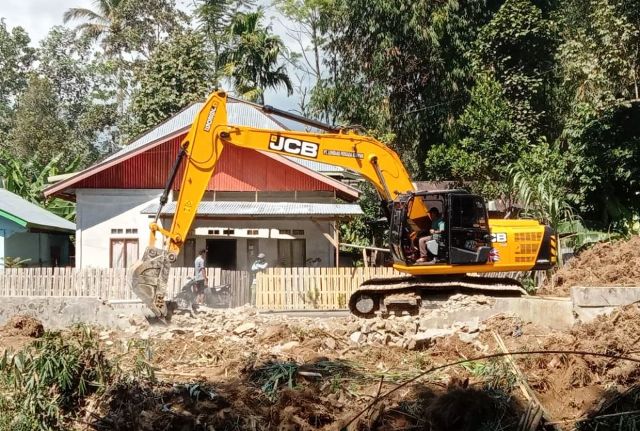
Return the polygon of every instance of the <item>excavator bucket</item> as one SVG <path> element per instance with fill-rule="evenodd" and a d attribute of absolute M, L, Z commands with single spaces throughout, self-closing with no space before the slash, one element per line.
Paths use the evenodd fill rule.
<path fill-rule="evenodd" d="M 152 247 L 148 247 L 145 251 L 143 257 L 130 268 L 128 275 L 130 285 L 132 290 L 139 299 L 160 318 L 166 317 L 168 312 L 167 305 L 165 301 L 165 297 L 170 268 L 176 257 L 175 253 L 170 252 Z"/>

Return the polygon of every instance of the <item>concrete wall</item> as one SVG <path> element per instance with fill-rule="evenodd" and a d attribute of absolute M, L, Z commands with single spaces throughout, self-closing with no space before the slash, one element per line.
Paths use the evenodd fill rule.
<path fill-rule="evenodd" d="M 0 327 L 11 317 L 18 314 L 25 314 L 38 318 L 43 324 L 46 329 L 62 329 L 79 322 L 104 326 L 111 328 L 127 329 L 130 325 L 128 319 L 98 298 L 84 297 L 3 297 L 0 303 Z M 143 313 L 133 313 L 138 316 Z"/>
<path fill-rule="evenodd" d="M 143 209 L 150 204 L 158 201 L 162 190 L 88 189 L 77 189 L 77 203 L 76 268 L 95 267 L 108 267 L 110 263 L 110 238 L 137 238 L 139 242 L 139 254 L 143 254 L 148 238 L 148 226 L 152 216 L 140 214 Z M 195 252 L 206 247 L 206 238 L 223 238 L 236 239 L 236 269 L 248 269 L 252 262 L 248 262 L 247 252 L 247 238 L 231 236 L 227 237 L 195 234 L 195 228 L 209 227 L 239 229 L 303 229 L 306 242 L 306 258 L 321 258 L 320 266 L 335 266 L 335 251 L 323 234 L 331 232 L 331 222 L 326 220 L 292 219 L 266 220 L 261 219 L 244 220 L 196 219 L 186 239 L 195 238 Z M 260 192 L 256 193 L 248 192 L 233 192 L 217 193 L 207 192 L 204 198 L 210 200 L 255 201 L 293 201 L 326 203 L 335 202 L 334 194 L 325 192 Z M 277 265 L 277 238 L 259 238 L 259 251 L 266 254 L 271 266 Z M 137 234 L 112 234 L 111 229 L 137 229 Z M 178 259 L 177 265 L 192 266 L 194 262 L 186 262 L 183 253 Z M 165 225 L 170 225 L 172 219 L 164 218 L 160 220 Z M 157 246 L 161 245 L 158 239 Z"/>
<path fill-rule="evenodd" d="M 306 258 L 321 258 L 320 266 L 335 266 L 335 252 L 333 247 L 323 235 L 323 232 L 331 233 L 331 221 L 314 221 L 306 219 L 270 220 L 232 220 L 198 219 L 193 224 L 189 238 L 195 238 L 195 253 L 206 247 L 206 239 L 236 239 L 236 269 L 243 270 L 248 270 L 253 262 L 249 262 L 247 254 L 247 244 L 248 238 L 232 236 L 194 235 L 195 228 L 218 228 L 222 227 L 232 229 L 289 229 L 299 229 L 304 230 L 304 236 L 296 237 L 305 239 L 306 251 Z M 264 253 L 270 266 L 277 266 L 278 248 L 278 238 L 257 238 L 259 252 Z M 192 266 L 194 262 L 186 262 L 184 254 L 180 254 L 177 264 L 181 266 Z"/>
<path fill-rule="evenodd" d="M 60 247 L 60 255 L 61 259 L 58 265 L 63 266 L 68 265 L 69 261 L 69 235 L 64 234 L 44 233 L 33 233 L 29 232 L 23 227 L 15 223 L 4 219 L 0 219 L 0 257 L 20 257 L 24 259 L 32 259 L 24 265 L 27 266 L 53 266 L 54 262 L 51 261 L 50 246 L 56 246 Z M 4 266 L 2 261 L 0 261 L 0 267 Z"/>
<path fill-rule="evenodd" d="M 7 255 L 14 257 L 30 258 L 31 260 L 24 265 L 29 267 L 36 266 L 55 266 L 56 262 L 52 262 L 51 258 L 50 247 L 55 246 L 60 247 L 60 260 L 56 266 L 65 266 L 69 264 L 69 236 L 62 234 L 32 233 L 27 232 L 15 234 L 5 240 L 5 248 Z"/>
<path fill-rule="evenodd" d="M 4 257 L 16 257 L 11 250 L 7 249 L 7 238 L 19 232 L 26 232 L 25 228 L 11 221 L 7 220 L 3 218 L 0 218 L 0 259 L 0 269 L 4 267 Z"/>
<path fill-rule="evenodd" d="M 147 243 L 149 230 L 150 217 L 139 213 L 148 205 L 157 201 L 162 191 L 158 190 L 98 189 L 79 189 L 75 191 L 77 196 L 76 239 L 76 267 L 80 268 L 95 267 L 109 267 L 110 261 L 110 238 L 136 238 L 139 242 L 139 253 L 142 254 Z M 137 229 L 137 234 L 112 234 L 111 229 Z"/>

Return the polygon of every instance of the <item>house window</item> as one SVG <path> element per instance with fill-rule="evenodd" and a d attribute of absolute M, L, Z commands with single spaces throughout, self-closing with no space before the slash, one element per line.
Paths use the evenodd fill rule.
<path fill-rule="evenodd" d="M 305 266 L 306 256 L 306 239 L 294 239 L 292 240 L 278 240 L 278 263 L 284 267 L 301 267 Z"/>
<path fill-rule="evenodd" d="M 304 236 L 304 230 L 297 229 L 293 229 L 295 230 L 292 230 L 292 235 L 295 236 Z"/>
<path fill-rule="evenodd" d="M 136 228 L 132 228 L 130 229 L 126 229 L 125 232 L 127 234 L 136 234 L 138 233 L 138 229 Z"/>
<path fill-rule="evenodd" d="M 124 232 L 124 230 L 122 229 L 117 229 L 113 228 L 115 229 L 111 229 L 111 234 L 114 235 L 119 234 L 123 234 Z"/>
<path fill-rule="evenodd" d="M 129 268 L 138 258 L 138 239 L 131 239 L 119 238 L 110 240 L 110 267 L 115 268 Z"/>

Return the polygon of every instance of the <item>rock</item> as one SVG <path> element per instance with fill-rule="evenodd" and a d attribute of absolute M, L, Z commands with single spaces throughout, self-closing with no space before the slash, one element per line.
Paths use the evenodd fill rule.
<path fill-rule="evenodd" d="M 300 343 L 296 341 L 291 341 L 286 343 L 279 345 L 274 346 L 271 350 L 271 354 L 276 355 L 277 355 L 283 352 L 288 351 L 296 347 L 300 347 Z"/>
<path fill-rule="evenodd" d="M 361 326 L 361 327 L 360 331 L 364 334 L 368 334 L 373 331 L 372 330 L 371 326 L 373 326 L 368 322 L 364 322 Z"/>
<path fill-rule="evenodd" d="M 186 334 L 188 332 L 192 332 L 191 330 L 178 328 L 173 328 L 169 331 L 175 334 L 182 335 Z"/>
<path fill-rule="evenodd" d="M 328 338 L 330 337 L 326 338 L 323 341 L 324 346 L 329 350 L 335 350 L 337 345 L 336 341 L 332 338 Z"/>
<path fill-rule="evenodd" d="M 476 315 L 475 319 L 470 322 L 466 325 L 466 332 L 470 333 L 475 333 L 479 332 L 480 328 L 480 324 L 479 319 Z"/>
<path fill-rule="evenodd" d="M 252 331 L 256 329 L 256 324 L 252 322 L 248 322 L 236 327 L 233 331 L 234 334 L 239 335 L 244 334 L 250 331 Z"/>
<path fill-rule="evenodd" d="M 366 335 L 359 331 L 356 331 L 350 335 L 350 339 L 353 343 L 360 344 L 366 341 Z"/>
<path fill-rule="evenodd" d="M 461 332 L 457 334 L 460 340 L 466 343 L 473 343 L 474 340 L 479 336 L 479 332 L 469 333 Z"/>

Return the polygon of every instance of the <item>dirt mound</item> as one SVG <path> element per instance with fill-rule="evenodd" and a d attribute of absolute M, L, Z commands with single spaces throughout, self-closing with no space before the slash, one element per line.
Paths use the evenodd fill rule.
<path fill-rule="evenodd" d="M 18 336 L 37 338 L 41 337 L 44 333 L 44 328 L 42 322 L 32 316 L 24 315 L 15 315 L 8 320 L 7 322 L 0 330 L 3 335 Z"/>
<path fill-rule="evenodd" d="M 566 266 L 561 269 L 556 273 L 551 281 L 540 289 L 539 294 L 562 296 L 568 296 L 571 286 L 640 286 L 640 236 L 635 236 L 628 240 L 622 240 L 597 244 L 581 253 L 569 261 Z"/>

